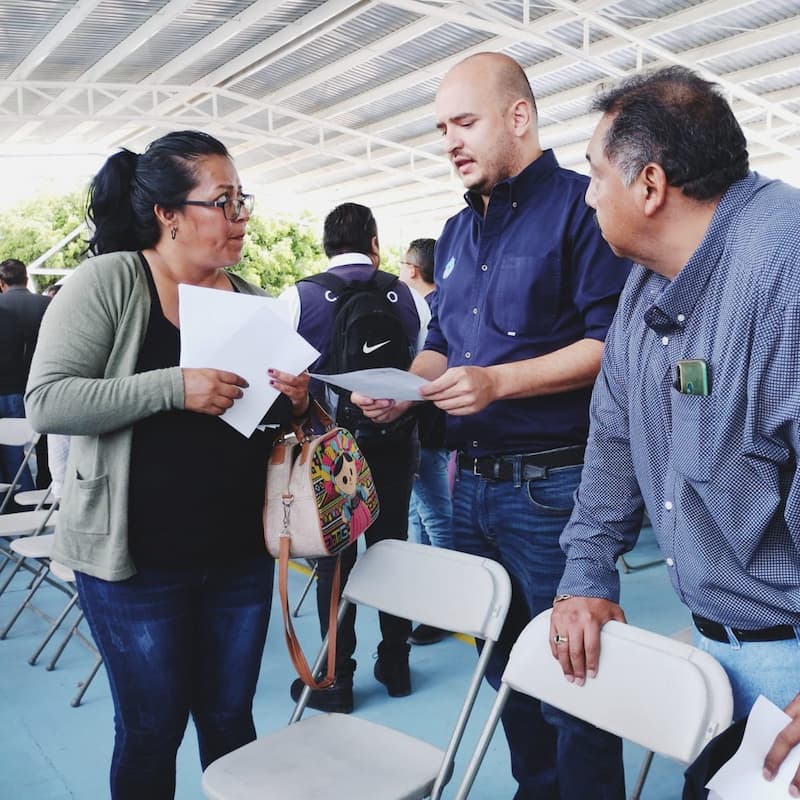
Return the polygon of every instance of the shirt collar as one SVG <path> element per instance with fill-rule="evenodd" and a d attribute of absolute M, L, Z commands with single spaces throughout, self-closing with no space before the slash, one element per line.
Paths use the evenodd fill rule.
<path fill-rule="evenodd" d="M 533 194 L 538 184 L 550 177 L 558 168 L 558 162 L 552 150 L 548 149 L 526 167 L 518 174 L 500 182 L 493 187 L 490 196 L 490 204 L 499 202 L 515 208 Z M 484 213 L 483 197 L 477 193 L 469 191 L 464 196 L 467 205 L 483 219 Z"/>
<path fill-rule="evenodd" d="M 365 254 L 352 252 L 348 253 L 337 254 L 330 259 L 327 269 L 343 266 L 349 266 L 361 264 L 373 266 L 371 258 Z"/>
<path fill-rule="evenodd" d="M 686 264 L 672 281 L 668 282 L 654 304 L 645 314 L 645 321 L 650 327 L 660 333 L 684 326 L 721 258 L 726 244 L 727 232 L 734 218 L 757 190 L 760 179 L 756 173 L 750 173 L 747 177 L 731 185 L 722 197 L 700 244 Z"/>

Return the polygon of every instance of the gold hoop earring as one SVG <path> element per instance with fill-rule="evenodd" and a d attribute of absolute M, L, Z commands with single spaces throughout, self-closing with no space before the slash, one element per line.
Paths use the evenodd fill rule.
<path fill-rule="evenodd" d="M 174 241 L 176 238 L 177 233 L 177 229 L 176 228 L 172 228 L 171 231 L 171 239 Z"/>

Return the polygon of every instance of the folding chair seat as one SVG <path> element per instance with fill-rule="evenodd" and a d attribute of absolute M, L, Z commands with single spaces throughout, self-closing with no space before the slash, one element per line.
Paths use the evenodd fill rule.
<path fill-rule="evenodd" d="M 11 546 L 13 540 L 22 537 L 36 537 L 43 533 L 53 531 L 57 521 L 57 515 L 58 502 L 48 507 L 32 511 L 12 513 L 0 515 L 0 555 L 3 559 L 0 572 L 10 563 L 14 565 L 0 587 L 0 595 L 5 591 L 19 570 L 26 566 L 25 558 L 14 551 Z"/>
<path fill-rule="evenodd" d="M 551 610 L 539 615 L 526 626 L 512 649 L 498 694 L 456 796 L 456 800 L 464 800 L 468 795 L 511 690 L 527 694 L 650 750 L 686 764 L 691 763 L 709 741 L 731 723 L 733 706 L 730 683 L 721 665 L 711 655 L 678 640 L 615 621 L 606 622 L 601 632 L 601 652 L 597 677 L 580 686 L 565 679 L 558 661 L 552 657 L 549 640 Z"/>
<path fill-rule="evenodd" d="M 456 753 L 488 663 L 488 658 L 503 626 L 511 596 L 510 581 L 504 569 L 494 561 L 452 551 L 386 539 L 361 554 L 344 588 L 339 621 L 352 602 L 438 627 L 470 634 L 485 641 L 447 745 L 441 749 L 411 735 L 347 714 L 318 714 L 301 720 L 311 690 L 304 690 L 288 726 L 219 758 L 204 771 L 202 785 L 206 797 L 218 800 L 344 798 L 351 800 L 414 800 L 426 797 L 438 799 L 451 774 Z M 313 668 L 315 672 L 322 667 L 328 646 L 325 640 Z"/>
<path fill-rule="evenodd" d="M 55 497 L 52 490 L 52 486 L 48 488 L 17 492 L 14 496 L 14 500 L 18 506 L 34 506 L 36 510 L 52 505 L 55 501 Z"/>

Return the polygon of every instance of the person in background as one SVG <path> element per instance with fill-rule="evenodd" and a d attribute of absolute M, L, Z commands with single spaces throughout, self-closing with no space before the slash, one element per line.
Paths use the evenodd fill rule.
<path fill-rule="evenodd" d="M 615 256 L 602 239 L 584 199 L 588 178 L 560 167 L 552 151 L 540 148 L 534 97 L 524 71 L 513 59 L 498 53 L 481 53 L 461 61 L 446 74 L 436 94 L 435 111 L 445 150 L 467 190 L 465 208 L 447 222 L 436 246 L 437 305 L 424 348 L 410 370 L 431 381 L 420 393 L 447 413 L 447 444 L 458 451 L 453 501 L 453 542 L 456 549 L 500 561 L 512 578 L 513 596 L 504 631 L 488 665 L 487 678 L 497 688 L 512 645 L 530 619 L 551 605 L 565 564 L 557 539 L 568 519 L 582 469 L 591 388 L 599 368 L 603 342 L 631 264 Z M 624 796 L 621 740 L 519 693 L 512 693 L 502 718 L 518 788 L 515 799 L 621 800 Z M 355 398 L 370 417 L 381 423 L 405 411 L 408 404 L 361 396 Z"/>
<path fill-rule="evenodd" d="M 393 425 L 376 425 L 361 416 L 351 430 L 370 467 L 380 504 L 379 516 L 364 534 L 367 547 L 385 539 L 406 540 L 409 500 L 413 478 L 416 448 L 415 419 L 410 414 Z M 355 203 L 343 203 L 332 210 L 324 220 L 323 247 L 330 261 L 327 273 L 349 285 L 367 282 L 379 271 L 380 249 L 376 219 L 368 207 Z M 322 354 L 312 372 L 328 362 L 338 296 L 314 281 L 312 277 L 286 289 L 281 298 L 298 332 Z M 390 697 L 401 697 L 411 693 L 408 638 L 411 632 L 411 622 L 382 612 L 379 616 L 381 635 L 374 670 L 375 679 L 384 684 Z M 309 705 L 320 710 L 350 714 L 354 707 L 353 680 L 356 664 L 355 606 L 351 606 L 338 629 L 335 684 L 327 689 L 312 691 Z M 396 280 L 386 297 L 403 332 L 405 354 L 407 359 L 423 344 L 429 316 L 428 306 L 416 291 Z M 321 635 L 327 634 L 332 583 L 336 558 L 318 559 L 317 604 Z M 324 384 L 311 383 L 312 395 L 336 417 L 341 397 L 326 389 Z M 357 542 L 341 553 L 341 583 L 343 587 L 357 558 Z M 395 345 L 379 335 L 379 341 L 363 343 L 365 351 L 386 352 Z M 291 686 L 291 696 L 296 702 L 305 685 L 298 678 Z"/>
<path fill-rule="evenodd" d="M 598 672 L 600 628 L 609 619 L 622 620 L 616 559 L 635 545 L 645 509 L 664 556 L 671 584 L 693 615 L 695 644 L 719 660 L 731 681 L 736 721 L 748 714 L 759 693 L 786 710 L 791 720 L 775 742 L 765 742 L 764 777 L 772 780 L 789 749 L 800 742 L 800 560 L 797 553 L 800 540 L 800 373 L 800 190 L 749 171 L 746 139 L 721 89 L 687 69 L 675 66 L 633 77 L 601 93 L 594 106 L 602 115 L 587 149 L 592 180 L 585 196 L 613 250 L 636 261 L 608 338 L 591 408 L 591 433 L 574 512 L 561 537 L 568 560 L 552 617 L 551 647 L 568 680 L 581 684 Z M 800 796 L 800 775 L 794 775 L 786 796 Z"/>
<path fill-rule="evenodd" d="M 451 526 L 452 508 L 450 482 L 448 471 L 450 452 L 445 446 L 445 414 L 431 403 L 426 403 L 418 408 L 418 433 L 420 448 L 419 463 L 414 478 L 409 509 L 409 536 L 418 542 L 452 549 Z M 411 242 L 400 265 L 400 279 L 420 293 L 433 311 L 436 294 L 434 279 L 434 251 L 436 239 L 422 237 Z M 432 626 L 421 624 L 413 629 L 408 641 L 413 645 L 423 645 L 435 643 L 448 636 L 448 632 Z"/>
<path fill-rule="evenodd" d="M 33 293 L 27 288 L 28 278 L 26 265 L 17 259 L 6 259 L 0 263 L 0 417 L 25 418 L 25 411 L 23 401 L 25 387 L 42 318 L 48 306 L 49 298 Z M 24 459 L 23 447 L 0 446 L 0 482 L 8 483 L 12 481 Z M 30 469 L 26 466 L 17 483 L 16 491 L 27 491 L 42 483 L 47 484 L 46 459 L 40 459 L 41 480 L 35 482 Z M 12 501 L 6 507 L 6 512 L 23 510 Z"/>
<path fill-rule="evenodd" d="M 71 436 L 53 557 L 74 569 L 80 601 L 107 670 L 115 711 L 115 739 L 110 778 L 112 800 L 174 797 L 176 755 L 190 715 L 196 727 L 202 766 L 256 738 L 251 709 L 264 646 L 272 596 L 273 561 L 265 550 L 262 517 L 265 480 L 271 437 L 260 429 L 247 439 L 220 418 L 248 389 L 243 377 L 218 369 L 180 368 L 179 283 L 247 294 L 264 293 L 225 268 L 239 262 L 254 197 L 243 193 L 239 176 L 224 144 L 199 131 L 178 131 L 154 140 L 141 155 L 124 149 L 109 158 L 92 181 L 88 212 L 94 231 L 88 247 L 94 255 L 74 270 L 44 320 L 27 387 L 26 407 L 34 428 Z M 277 422 L 305 412 L 308 406 L 307 379 L 274 372 L 273 383 L 286 397 L 274 407 Z"/>

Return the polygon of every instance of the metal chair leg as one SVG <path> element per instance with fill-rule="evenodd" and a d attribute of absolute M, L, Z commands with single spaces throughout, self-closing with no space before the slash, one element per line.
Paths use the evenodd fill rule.
<path fill-rule="evenodd" d="M 317 576 L 318 568 L 318 564 L 315 560 L 311 573 L 308 578 L 304 587 L 304 588 L 292 613 L 292 617 L 298 617 L 300 609 L 312 584 Z"/>
<path fill-rule="evenodd" d="M 99 670 L 103 662 L 102 657 L 98 655 L 94 664 L 88 676 L 83 682 L 79 684 L 79 690 L 70 702 L 71 707 L 76 707 L 80 704 L 83 697 L 90 684 Z"/>
<path fill-rule="evenodd" d="M 654 753 L 648 750 L 639 773 L 635 787 L 631 796 L 631 800 L 640 800 L 641 793 L 653 759 Z"/>
<path fill-rule="evenodd" d="M 49 568 L 48 564 L 42 564 L 37 572 L 33 581 L 28 590 L 26 596 L 14 612 L 8 622 L 0 633 L 0 640 L 4 640 L 19 617 L 45 579 Z"/>
<path fill-rule="evenodd" d="M 626 560 L 624 555 L 622 555 L 618 557 L 622 565 L 623 571 L 626 574 L 639 570 L 664 563 L 664 558 L 659 558 L 655 559 L 639 564 L 631 564 Z"/>
<path fill-rule="evenodd" d="M 35 665 L 39 657 L 44 649 L 55 634 L 69 613 L 76 604 L 78 600 L 78 595 L 74 594 L 70 599 L 65 607 L 53 623 L 35 651 L 27 661 L 31 666 Z"/>
<path fill-rule="evenodd" d="M 51 660 L 46 667 L 46 671 L 51 671 L 55 668 L 56 664 L 67 645 L 77 631 L 78 627 L 84 616 L 83 612 L 81 610 L 69 630 L 54 654 Z"/>

